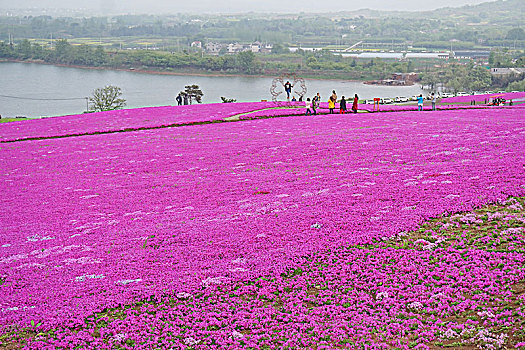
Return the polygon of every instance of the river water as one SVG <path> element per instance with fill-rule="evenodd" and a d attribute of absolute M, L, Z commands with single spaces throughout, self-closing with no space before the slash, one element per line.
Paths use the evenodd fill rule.
<path fill-rule="evenodd" d="M 162 106 L 174 104 L 174 96 L 188 84 L 198 84 L 204 94 L 203 103 L 221 102 L 220 97 L 234 98 L 241 102 L 271 100 L 270 88 L 272 84 L 272 78 L 248 77 L 227 77 L 149 74 L 137 72 L 85 69 L 27 63 L 20 63 L 0 62 L 0 116 L 27 116 L 31 117 L 79 114 L 86 110 L 86 97 L 91 96 L 94 89 L 109 85 L 115 85 L 121 88 L 128 108 L 150 106 Z M 332 90 L 336 90 L 339 96 L 352 96 L 357 93 L 360 98 L 411 96 L 423 92 L 418 85 L 406 87 L 372 86 L 353 81 L 337 80 L 324 80 L 306 79 L 306 85 L 308 90 L 307 97 L 319 92 L 323 100 L 327 99 Z M 59 99 L 75 99 L 65 101 Z"/>

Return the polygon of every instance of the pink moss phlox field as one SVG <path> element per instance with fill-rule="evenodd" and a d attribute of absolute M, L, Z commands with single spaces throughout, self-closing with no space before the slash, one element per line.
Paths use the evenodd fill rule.
<path fill-rule="evenodd" d="M 116 131 L 130 129 L 158 127 L 168 125 L 182 124 L 220 120 L 239 114 L 261 109 L 273 107 L 274 102 L 252 102 L 248 103 L 229 103 L 203 104 L 184 106 L 149 107 L 133 109 L 126 109 L 69 116 L 47 118 L 0 124 L 0 141 L 20 140 L 30 138 L 47 137 Z"/>
<path fill-rule="evenodd" d="M 249 112 L 240 116 L 240 120 L 253 119 L 263 117 L 294 116 L 306 115 L 306 107 L 294 107 L 287 107 L 275 108 L 253 111 L 255 112 Z M 380 105 L 379 112 L 410 112 L 408 111 L 417 112 L 417 104 L 409 104 L 405 105 Z M 493 108 L 495 107 L 484 106 L 476 105 L 478 106 L 462 105 L 436 105 L 437 110 L 482 109 Z M 377 112 L 377 108 L 369 104 L 358 104 L 358 111 Z M 317 114 L 328 114 L 328 104 L 322 103 L 317 110 Z M 431 111 L 431 105 L 425 105 L 423 111 Z M 351 116 L 352 116 L 352 110 L 347 110 L 345 114 Z M 337 105 L 334 114 L 339 114 L 340 112 Z M 309 110 L 313 113 L 312 109 Z M 516 109 L 518 106 L 514 106 Z"/>
<path fill-rule="evenodd" d="M 485 94 L 465 96 L 460 96 L 445 98 L 439 101 L 442 103 L 468 103 L 472 101 L 481 102 L 488 101 L 495 98 L 503 98 L 507 100 L 521 100 L 525 99 L 525 92 L 516 92 L 512 93 L 508 92 L 506 93 L 501 93 Z"/>
<path fill-rule="evenodd" d="M 524 279 L 524 256 L 522 252 L 495 253 L 473 252 L 465 257 L 459 248 L 440 249 L 438 268 L 429 263 L 431 252 L 385 248 L 368 251 L 354 247 L 343 256 L 335 254 L 335 247 L 372 243 L 418 227 L 424 220 L 525 194 L 525 123 L 522 109 L 483 110 L 366 114 L 359 118 L 336 115 L 313 118 L 303 116 L 25 142 L 0 145 L 2 208 L 0 215 L 0 325 L 25 327 L 41 321 L 40 330 L 81 325 L 96 312 L 145 300 L 163 301 L 169 305 L 153 312 L 150 303 L 124 311 L 125 317 L 105 321 L 109 327 L 100 329 L 102 338 L 87 330 L 77 332 L 63 329 L 49 342 L 34 341 L 29 348 L 106 348 L 117 344 L 140 344 L 144 348 L 210 347 L 205 341 L 212 331 L 215 343 L 235 347 L 268 345 L 267 333 L 280 334 L 279 346 L 297 347 L 312 341 L 331 349 L 331 342 L 343 340 L 388 349 L 382 337 L 401 339 L 412 328 L 432 323 L 419 339 L 434 339 L 439 332 L 449 332 L 440 326 L 442 318 L 456 311 L 480 304 L 474 299 L 463 299 L 461 293 L 473 287 L 493 293 L 504 292 L 492 281 L 507 278 L 509 283 Z M 315 273 L 284 280 L 284 275 L 300 262 L 309 265 Z M 341 259 L 341 265 L 324 272 L 318 267 L 325 260 Z M 428 288 L 423 284 L 434 275 L 445 281 Z M 334 296 L 327 291 L 336 286 L 349 291 Z M 467 322 L 451 329 L 457 334 L 470 327 Z M 246 304 L 255 287 L 261 297 Z M 486 307 L 487 322 L 506 323 L 494 319 Z M 309 302 L 323 307 L 308 313 Z M 285 291 L 287 298 L 277 301 L 274 296 Z M 490 269 L 494 263 L 503 264 L 504 270 Z M 155 337 L 144 330 L 155 328 Z M 280 308 L 267 307 L 275 301 Z M 468 263 L 470 273 L 461 268 Z M 191 302 L 199 294 L 199 304 Z M 386 332 L 377 337 L 376 329 Z"/>

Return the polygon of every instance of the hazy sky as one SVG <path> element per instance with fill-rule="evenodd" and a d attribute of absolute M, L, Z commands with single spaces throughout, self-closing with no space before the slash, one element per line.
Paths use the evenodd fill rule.
<path fill-rule="evenodd" d="M 316 0 L 188 0 L 91 0 L 0 0 L 0 9 L 36 7 L 41 8 L 65 8 L 69 9 L 82 8 L 107 11 L 122 13 L 168 13 L 186 12 L 201 13 L 235 13 L 252 11 L 263 12 L 334 12 L 346 10 L 354 10 L 366 8 L 385 10 L 426 10 L 444 7 L 456 7 L 469 4 L 479 4 L 487 0 L 441 0 L 437 1 L 403 0 L 330 0 L 326 1 Z"/>

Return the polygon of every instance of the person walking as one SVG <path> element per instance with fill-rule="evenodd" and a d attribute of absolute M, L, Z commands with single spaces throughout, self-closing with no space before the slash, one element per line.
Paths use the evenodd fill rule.
<path fill-rule="evenodd" d="M 176 98 L 176 101 L 179 106 L 182 105 L 182 98 L 180 93 L 179 93 Z"/>
<path fill-rule="evenodd" d="M 437 99 L 434 93 L 431 94 L 432 107 L 432 111 L 436 111 L 436 105 Z"/>
<path fill-rule="evenodd" d="M 314 96 L 312 99 L 311 104 L 312 110 L 314 115 L 317 115 L 317 96 Z M 309 98 L 308 100 L 310 100 Z"/>
<path fill-rule="evenodd" d="M 319 93 L 319 91 L 314 97 L 312 101 L 312 104 L 315 105 L 314 108 L 314 115 L 316 115 L 316 110 L 317 110 L 319 106 L 321 101 L 321 97 Z"/>
<path fill-rule="evenodd" d="M 346 96 L 342 96 L 340 103 L 340 114 L 345 114 L 345 113 L 347 109 L 345 97 Z"/>
<path fill-rule="evenodd" d="M 312 105 L 311 100 L 310 102 L 310 98 L 307 98 L 306 103 L 305 101 L 305 106 L 306 110 L 305 115 L 307 115 L 307 116 L 312 114 L 312 112 L 310 108 Z"/>
<path fill-rule="evenodd" d="M 287 93 L 287 100 L 290 100 L 290 95 L 292 91 L 293 86 L 288 80 L 284 85 L 285 92 Z"/>
<path fill-rule="evenodd" d="M 418 111 L 423 111 L 424 98 L 423 97 L 421 93 L 417 99 L 418 107 Z"/>
<path fill-rule="evenodd" d="M 329 101 L 328 99 L 329 114 L 334 114 L 335 104 L 335 99 L 334 101 L 333 96 L 330 96 Z"/>
<path fill-rule="evenodd" d="M 354 114 L 357 113 L 358 109 L 358 101 L 359 99 L 357 94 L 356 93 L 353 100 L 352 109 L 352 110 Z"/>

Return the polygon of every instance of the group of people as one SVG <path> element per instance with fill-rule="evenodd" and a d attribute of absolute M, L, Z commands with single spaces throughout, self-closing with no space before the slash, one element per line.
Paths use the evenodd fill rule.
<path fill-rule="evenodd" d="M 179 93 L 175 99 L 178 105 L 181 106 L 184 101 L 184 105 L 188 105 L 189 104 L 188 97 L 185 93 L 183 97 L 181 93 Z"/>
<path fill-rule="evenodd" d="M 306 115 L 317 115 L 317 111 L 319 107 L 321 100 L 320 94 L 318 92 L 312 99 L 308 98 L 305 102 Z M 338 102 L 337 97 L 335 90 L 333 90 L 331 95 L 328 100 L 329 114 L 333 114 L 336 107 L 336 103 Z M 345 96 L 342 96 L 339 102 L 339 113 L 344 115 L 347 111 L 347 102 L 351 102 L 346 100 Z M 357 113 L 358 109 L 358 101 L 359 99 L 357 94 L 355 94 L 352 103 L 351 109 L 353 113 Z"/>
<path fill-rule="evenodd" d="M 423 111 L 424 102 L 424 98 L 422 94 L 421 94 L 417 97 L 418 111 Z M 434 111 L 436 110 L 436 106 L 437 98 L 435 94 L 433 92 L 430 97 L 430 98 L 432 105 L 432 111 Z"/>

